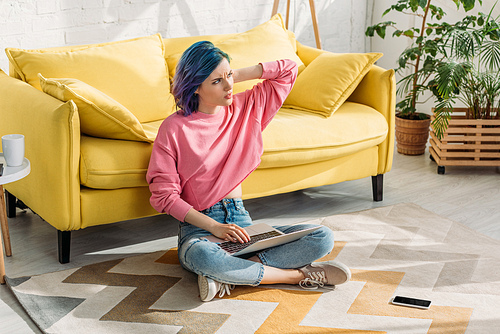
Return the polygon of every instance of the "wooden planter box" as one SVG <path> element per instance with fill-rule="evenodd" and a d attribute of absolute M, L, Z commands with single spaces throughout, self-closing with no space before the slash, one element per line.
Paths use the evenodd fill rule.
<path fill-rule="evenodd" d="M 431 126 L 429 150 L 432 158 L 438 165 L 438 174 L 444 174 L 445 170 L 445 166 L 500 166 L 500 119 L 494 119 L 485 120 L 465 119 L 465 108 L 455 108 L 450 120 L 448 129 L 441 140 L 437 138 Z M 430 120 L 434 121 L 434 115 Z"/>

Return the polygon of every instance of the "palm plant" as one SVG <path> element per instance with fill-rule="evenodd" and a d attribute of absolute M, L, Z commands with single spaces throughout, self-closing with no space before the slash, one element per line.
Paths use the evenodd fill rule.
<path fill-rule="evenodd" d="M 435 86 L 434 90 L 439 99 L 434 112 L 436 117 L 432 124 L 437 137 L 441 139 L 447 128 L 453 107 L 457 100 L 463 103 L 467 108 L 467 118 L 480 119 L 500 118 L 499 110 L 500 106 L 500 20 L 492 17 L 492 9 L 488 15 L 481 13 L 477 16 L 468 16 L 453 26 L 444 37 L 444 45 L 443 52 L 445 56 L 440 62 L 436 69 Z"/>
<path fill-rule="evenodd" d="M 376 24 L 367 28 L 365 35 L 372 37 L 376 34 L 385 39 L 387 27 L 394 28 L 393 37 L 399 37 L 404 36 L 412 40 L 412 44 L 402 52 L 399 57 L 396 72 L 404 76 L 398 82 L 397 94 L 403 99 L 396 106 L 400 117 L 410 119 L 427 119 L 428 114 L 417 112 L 417 104 L 425 91 L 434 91 L 435 83 L 433 78 L 437 67 L 444 57 L 442 50 L 444 38 L 454 26 L 442 21 L 445 14 L 442 8 L 432 4 L 432 0 L 399 0 L 384 12 L 383 16 L 392 11 L 399 12 L 406 15 L 414 15 L 421 19 L 421 25 L 412 27 L 404 30 L 398 29 L 396 23 L 392 21 L 387 21 Z M 470 10 L 475 6 L 476 0 L 451 0 L 456 4 L 458 9 L 462 6 L 466 12 Z M 410 74 L 404 74 L 410 69 Z M 482 0 L 477 1 L 482 5 Z"/>

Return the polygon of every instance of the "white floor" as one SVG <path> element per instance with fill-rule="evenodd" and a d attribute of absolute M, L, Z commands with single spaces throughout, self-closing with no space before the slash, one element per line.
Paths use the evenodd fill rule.
<path fill-rule="evenodd" d="M 437 165 L 429 159 L 429 155 L 411 157 L 395 153 L 392 171 L 385 175 L 384 186 L 384 201 L 372 202 L 371 182 L 369 178 L 263 198 L 244 201 L 246 206 L 255 221 L 276 224 L 294 223 L 335 214 L 351 212 L 400 203 L 410 202 L 474 229 L 500 241 L 500 167 L 446 167 L 446 175 L 437 175 Z M 57 260 L 57 231 L 31 212 L 18 211 L 17 218 L 8 219 L 14 256 L 6 259 L 6 271 L 10 278 L 56 271 L 131 255 L 167 249 L 176 245 L 176 222 L 168 216 L 156 217 L 91 228 L 72 233 L 71 263 L 62 266 Z M 0 333 L 41 333 L 25 313 L 8 288 L 4 284 L 0 289 Z"/>

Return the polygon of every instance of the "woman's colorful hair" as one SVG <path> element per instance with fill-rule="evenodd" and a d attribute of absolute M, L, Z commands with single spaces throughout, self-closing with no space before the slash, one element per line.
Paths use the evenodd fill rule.
<path fill-rule="evenodd" d="M 194 93 L 198 88 L 218 66 L 224 58 L 230 61 L 230 57 L 225 52 L 214 46 L 214 44 L 208 41 L 200 41 L 190 46 L 182 55 L 177 65 L 172 87 L 172 92 L 174 96 L 177 107 L 181 109 L 184 116 L 188 116 L 197 111 L 199 103 L 198 95 Z"/>

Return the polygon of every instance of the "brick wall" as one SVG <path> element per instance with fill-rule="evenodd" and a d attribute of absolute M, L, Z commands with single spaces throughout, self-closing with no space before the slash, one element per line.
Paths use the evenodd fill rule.
<path fill-rule="evenodd" d="M 8 62 L 3 50 L 7 47 L 15 47 L 29 49 L 112 41 L 148 35 L 159 32 L 165 37 L 179 37 L 197 35 L 242 32 L 268 20 L 271 15 L 273 0 L 0 0 L 0 68 L 8 73 Z M 373 0 L 315 0 L 323 49 L 338 52 L 362 52 L 366 50 L 364 33 L 368 4 Z M 289 29 L 295 32 L 299 41 L 305 45 L 315 46 L 308 0 L 292 0 Z M 279 12 L 286 14 L 286 0 L 281 0 Z"/>

